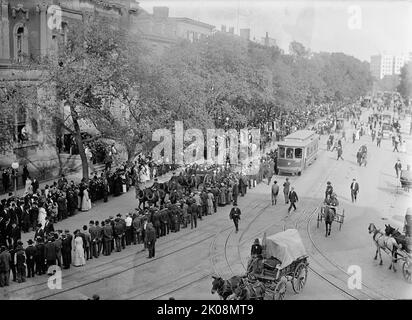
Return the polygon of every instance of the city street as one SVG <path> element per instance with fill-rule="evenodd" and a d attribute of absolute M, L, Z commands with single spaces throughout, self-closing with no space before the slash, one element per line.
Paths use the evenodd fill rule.
<path fill-rule="evenodd" d="M 219 209 L 217 213 L 198 221 L 197 230 L 188 228 L 161 238 L 156 243 L 156 258 L 148 260 L 142 245 L 129 246 L 120 253 L 87 261 L 85 266 L 62 271 L 62 289 L 50 290 L 47 285 L 47 276 L 37 277 L 22 284 L 13 283 L 9 288 L 0 288 L 0 299 L 84 299 L 97 293 L 102 299 L 167 299 L 172 296 L 176 299 L 218 299 L 217 295 L 211 295 L 212 275 L 219 275 L 225 279 L 235 275 L 244 274 L 250 252 L 250 248 L 255 238 L 262 238 L 264 232 L 269 235 L 291 228 L 298 229 L 309 256 L 308 282 L 298 296 L 288 283 L 285 300 L 320 299 L 412 299 L 411 286 L 402 278 L 402 265 L 398 262 L 396 273 L 388 269 L 390 260 L 389 255 L 383 253 L 383 265 L 379 266 L 379 260 L 374 260 L 375 246 L 368 231 L 369 222 L 381 229 L 388 223 L 401 229 L 407 207 L 411 206 L 411 195 L 401 189 L 395 174 L 394 165 L 398 157 L 403 164 L 410 163 L 412 157 L 411 148 L 407 146 L 408 153 L 393 153 L 390 139 L 383 140 L 381 148 L 372 143 L 370 135 L 363 136 L 353 144 L 351 140 L 352 132 L 350 124 L 346 123 L 346 136 L 351 138 L 342 144 L 344 161 L 336 159 L 336 152 L 326 151 L 326 136 L 322 136 L 317 160 L 299 176 L 289 177 L 299 197 L 296 211 L 289 214 L 281 192 L 277 205 L 271 206 L 270 187 L 264 182 L 249 190 L 245 197 L 239 198 L 238 205 L 242 212 L 238 234 L 229 218 L 230 205 Z M 110 199 L 109 203 L 99 203 L 86 213 L 81 213 L 55 225 L 55 229 L 76 229 L 88 224 L 88 220 L 101 220 L 118 213 L 126 214 L 137 206 L 133 190 L 122 196 Z M 332 226 L 331 236 L 326 238 L 324 222 L 317 228 L 317 214 L 324 196 L 327 181 L 331 181 L 345 214 L 345 220 L 340 232 L 336 221 Z M 348 266 L 360 266 L 362 273 L 362 289 L 348 289 Z M 356 152 L 363 143 L 368 146 L 368 162 L 366 167 L 359 167 L 356 161 Z M 360 190 L 357 203 L 351 203 L 350 184 L 354 177 L 359 182 Z M 412 145 L 412 140 L 409 134 L 409 116 L 402 123 L 402 133 L 408 146 Z M 287 176 L 274 176 L 281 187 Z M 33 235 L 24 234 L 23 242 Z M 364 113 L 362 118 L 366 119 L 368 112 Z"/>

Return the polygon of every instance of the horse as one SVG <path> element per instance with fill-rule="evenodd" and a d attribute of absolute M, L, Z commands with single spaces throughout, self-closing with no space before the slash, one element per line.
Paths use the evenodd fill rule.
<path fill-rule="evenodd" d="M 403 234 L 389 224 L 387 226 L 385 223 L 385 235 L 388 236 L 393 237 L 396 241 L 400 248 L 408 252 L 411 250 L 408 247 L 408 241 L 407 236 Z"/>
<path fill-rule="evenodd" d="M 241 278 L 240 282 L 239 286 L 238 286 L 233 290 L 233 294 L 227 298 L 229 299 L 227 300 L 262 300 L 264 299 L 266 290 L 264 285 L 259 281 L 252 283 Z"/>
<path fill-rule="evenodd" d="M 325 206 L 324 210 L 324 214 L 325 224 L 326 230 L 325 237 L 330 236 L 331 231 L 331 227 L 336 215 L 336 213 L 335 209 L 328 206 Z"/>
<path fill-rule="evenodd" d="M 380 261 L 380 265 L 384 264 L 383 263 L 382 261 L 381 250 L 382 249 L 386 251 L 388 249 L 391 254 L 391 263 L 389 267 L 389 270 L 393 267 L 394 272 L 396 272 L 396 266 L 395 268 L 396 258 L 396 252 L 399 246 L 398 245 L 396 241 L 393 237 L 387 236 L 372 223 L 370 223 L 368 228 L 369 234 L 373 233 L 373 239 L 377 248 L 376 253 L 374 259 L 376 260 L 379 252 Z"/>
<path fill-rule="evenodd" d="M 221 300 L 227 300 L 229 296 L 233 295 L 233 290 L 239 286 L 241 280 L 241 276 L 234 276 L 227 280 L 224 280 L 224 279 L 220 277 L 212 276 L 213 279 L 212 284 L 211 294 L 217 293 L 219 296 Z"/>

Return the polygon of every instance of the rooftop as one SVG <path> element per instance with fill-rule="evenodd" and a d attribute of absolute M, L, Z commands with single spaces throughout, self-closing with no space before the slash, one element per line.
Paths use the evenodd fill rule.
<path fill-rule="evenodd" d="M 308 130 L 299 130 L 285 137 L 285 140 L 295 140 L 304 141 L 309 139 L 316 134 L 314 131 Z"/>

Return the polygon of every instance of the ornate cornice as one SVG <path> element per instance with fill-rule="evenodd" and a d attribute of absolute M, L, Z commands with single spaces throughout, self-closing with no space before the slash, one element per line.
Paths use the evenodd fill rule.
<path fill-rule="evenodd" d="M 16 6 L 12 6 L 10 7 L 12 12 L 12 17 L 15 18 L 16 18 L 18 12 L 21 12 L 26 15 L 25 16 L 26 20 L 30 19 L 29 18 L 29 10 L 25 8 L 24 7 L 22 4 L 17 4 Z"/>

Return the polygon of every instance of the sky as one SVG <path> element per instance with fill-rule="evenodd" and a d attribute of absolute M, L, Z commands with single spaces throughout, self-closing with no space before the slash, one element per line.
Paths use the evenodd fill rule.
<path fill-rule="evenodd" d="M 370 56 L 377 54 L 392 54 L 397 55 L 412 52 L 412 0 L 398 1 L 380 1 L 368 0 L 358 1 L 320 0 L 314 1 L 246 0 L 137 0 L 142 8 L 151 13 L 154 6 L 169 6 L 169 17 L 187 17 L 214 25 L 219 31 L 224 24 L 227 30 L 232 25 L 235 29 L 235 33 L 239 34 L 239 28 L 251 28 L 251 39 L 260 40 L 268 32 L 270 38 L 276 39 L 278 46 L 287 52 L 290 41 L 296 40 L 313 51 L 340 52 L 352 55 L 361 60 L 370 61 Z"/>

